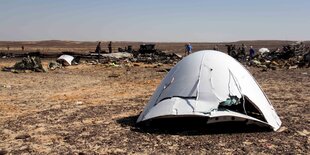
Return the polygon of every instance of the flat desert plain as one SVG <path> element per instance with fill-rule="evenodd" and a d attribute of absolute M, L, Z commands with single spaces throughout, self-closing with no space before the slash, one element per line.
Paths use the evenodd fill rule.
<path fill-rule="evenodd" d="M 174 128 L 142 128 L 135 125 L 136 120 L 163 77 L 167 74 L 166 70 L 174 66 L 166 65 L 135 63 L 130 63 L 118 66 L 111 66 L 104 64 L 92 65 L 83 63 L 75 66 L 70 66 L 45 73 L 32 72 L 28 73 L 20 73 L 0 72 L 0 154 L 141 154 L 280 154 L 310 154 L 310 144 L 310 72 L 309 68 L 285 69 L 263 72 L 259 68 L 247 67 L 260 85 L 272 103 L 282 121 L 282 127 L 277 131 L 249 130 L 245 128 L 237 129 L 233 125 L 224 127 L 208 126 L 197 128 L 178 127 Z M 13 65 L 21 58 L 10 58 L 8 59 L 0 59 L 0 68 Z M 43 65 L 46 67 L 50 59 L 42 59 Z"/>

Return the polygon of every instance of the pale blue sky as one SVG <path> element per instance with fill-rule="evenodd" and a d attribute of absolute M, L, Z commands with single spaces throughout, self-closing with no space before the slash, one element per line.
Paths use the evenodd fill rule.
<path fill-rule="evenodd" d="M 92 41 L 102 40 L 123 41 L 170 41 L 174 42 L 185 41 L 197 41 L 201 42 L 210 41 L 264 40 L 310 40 L 310 0 L 215 0 L 116 0 L 0 0 L 0 40 L 69 40 Z"/>

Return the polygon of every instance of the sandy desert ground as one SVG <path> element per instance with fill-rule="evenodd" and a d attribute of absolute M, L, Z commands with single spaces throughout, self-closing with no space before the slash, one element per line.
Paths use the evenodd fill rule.
<path fill-rule="evenodd" d="M 238 128 L 232 126 L 218 127 L 204 126 L 200 128 L 142 128 L 135 125 L 137 117 L 166 73 L 165 70 L 170 68 L 174 65 L 144 64 L 140 63 L 136 64 L 129 63 L 118 67 L 100 64 L 96 65 L 82 64 L 44 73 L 33 72 L 16 74 L 8 72 L 0 72 L 0 154 L 124 154 L 246 154 L 310 154 L 310 144 L 310 105 L 310 68 L 293 69 L 289 70 L 285 69 L 263 72 L 256 68 L 248 68 L 261 86 L 271 101 L 283 123 L 281 128 L 276 132 Z M 0 59 L 0 68 L 13 65 L 19 59 Z M 50 59 L 44 59 L 42 63 L 46 66 Z"/>

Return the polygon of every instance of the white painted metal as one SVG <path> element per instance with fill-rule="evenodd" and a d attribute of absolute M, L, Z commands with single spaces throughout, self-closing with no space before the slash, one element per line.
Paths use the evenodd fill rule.
<path fill-rule="evenodd" d="M 73 56 L 69 55 L 62 55 L 56 60 L 61 60 L 65 61 L 68 65 L 71 65 L 74 58 Z"/>
<path fill-rule="evenodd" d="M 238 61 L 226 54 L 218 51 L 210 50 L 206 50 L 193 53 L 182 60 L 173 68 L 170 71 L 162 81 L 139 117 L 137 122 L 143 121 L 158 117 L 162 117 L 193 116 L 191 115 L 209 117 L 210 119 L 209 123 L 219 122 L 222 119 L 211 119 L 216 117 L 220 118 L 235 117 L 239 119 L 246 119 L 261 125 L 268 125 L 276 130 L 280 127 L 281 121 L 275 111 L 269 100 L 253 77 Z M 238 113 L 231 111 L 222 111 L 218 109 L 220 102 L 225 101 L 230 95 L 234 95 L 239 97 L 246 96 L 261 112 L 267 122 L 264 122 L 245 114 Z"/>
<path fill-rule="evenodd" d="M 271 51 L 267 48 L 260 48 L 259 51 L 260 54 L 269 53 Z"/>

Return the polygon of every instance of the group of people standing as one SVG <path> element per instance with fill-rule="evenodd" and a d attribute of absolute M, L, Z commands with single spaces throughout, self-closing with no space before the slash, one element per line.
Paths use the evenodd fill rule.
<path fill-rule="evenodd" d="M 247 48 L 245 44 L 242 44 L 240 48 L 237 50 L 235 46 L 236 45 L 224 45 L 227 46 L 227 53 L 231 56 L 235 58 L 240 56 L 242 61 L 246 61 L 246 54 L 247 56 L 246 52 Z M 185 46 L 185 56 L 191 54 L 192 52 L 193 47 L 192 46 L 190 43 L 187 43 Z M 252 47 L 254 46 L 250 46 L 249 51 L 249 59 L 252 60 L 254 58 L 255 54 L 256 53 L 254 48 Z M 216 44 L 213 49 L 214 50 L 218 51 L 219 49 L 219 48 Z"/>
<path fill-rule="evenodd" d="M 101 54 L 100 53 L 102 52 L 101 47 L 101 42 L 98 42 L 97 47 L 96 45 L 95 53 Z M 109 54 L 110 53 L 112 53 L 112 41 L 110 41 L 108 45 Z"/>
<path fill-rule="evenodd" d="M 97 47 L 96 45 L 95 53 L 99 54 L 98 55 L 98 61 L 100 61 L 100 53 L 102 52 L 101 47 L 101 42 L 98 42 Z M 108 45 L 109 54 L 110 53 L 112 53 L 112 41 L 110 41 Z"/>
<path fill-rule="evenodd" d="M 228 55 L 229 55 L 240 61 L 245 62 L 246 60 L 247 55 L 246 50 L 247 52 L 247 46 L 245 44 L 241 44 L 241 48 L 240 46 L 237 50 L 235 45 L 224 45 L 227 47 L 227 51 Z M 249 51 L 248 49 L 249 55 L 248 53 L 249 57 L 249 61 L 250 61 L 254 58 L 255 54 L 256 53 L 254 48 L 252 47 L 254 46 L 250 46 Z"/>

